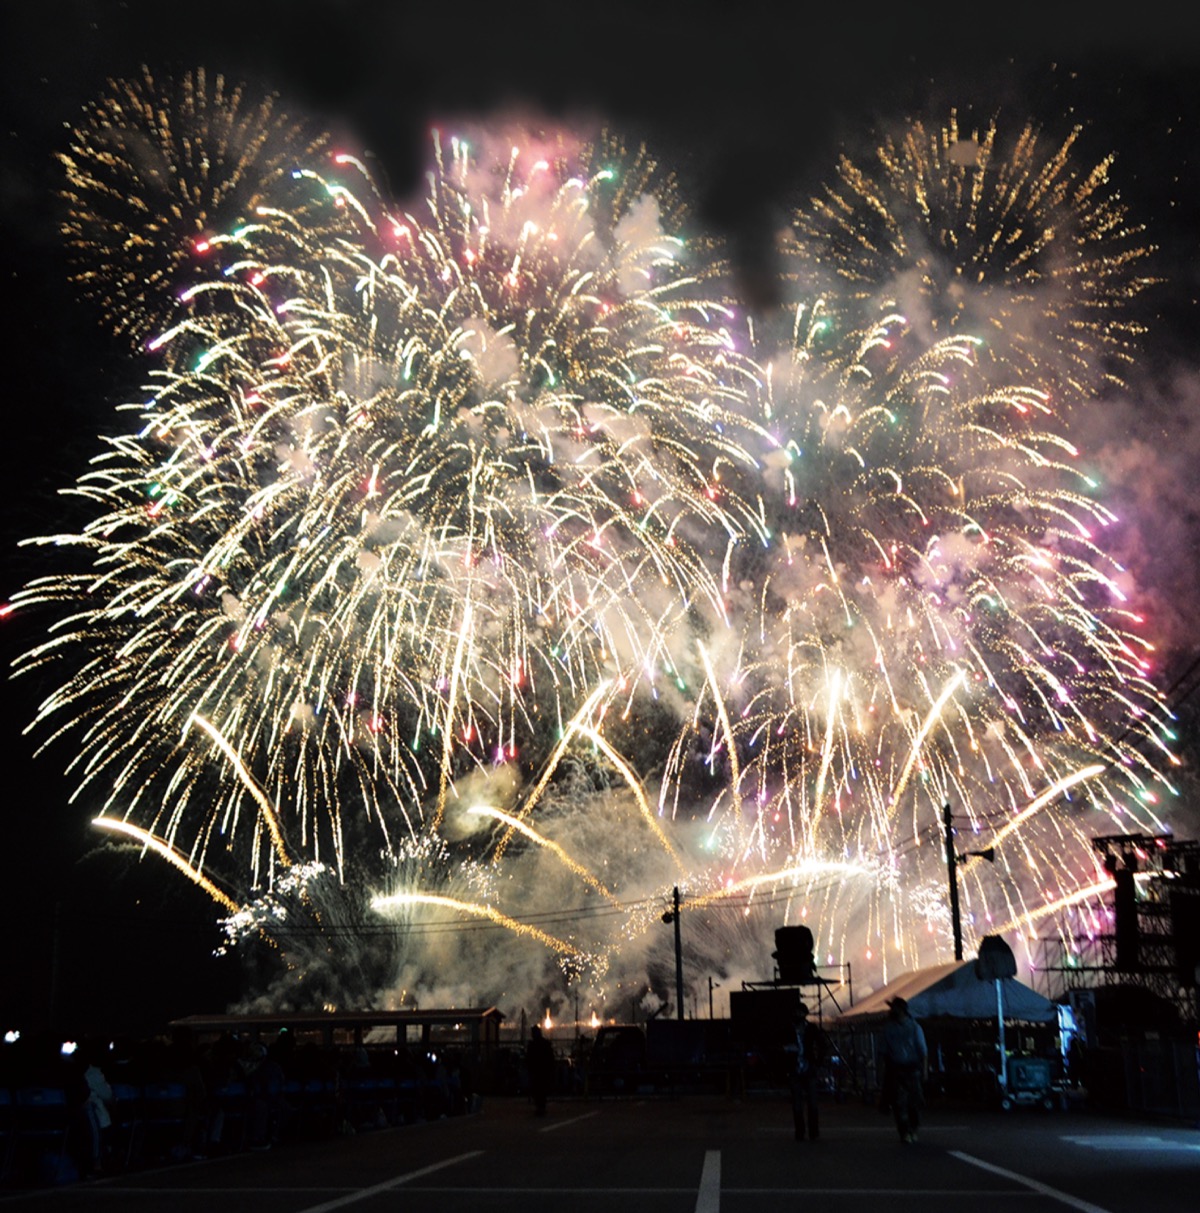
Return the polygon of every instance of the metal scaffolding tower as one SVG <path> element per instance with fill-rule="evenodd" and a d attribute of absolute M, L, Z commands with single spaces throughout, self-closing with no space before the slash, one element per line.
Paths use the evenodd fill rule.
<path fill-rule="evenodd" d="M 1195 1025 L 1199 1017 L 1197 989 L 1200 960 L 1200 841 L 1180 841 L 1169 835 L 1127 834 L 1093 838 L 1092 844 L 1114 882 L 1113 900 L 1103 929 L 1092 934 L 1039 939 L 1035 981 L 1044 995 L 1059 1002 L 1075 991 L 1108 986 L 1142 987 L 1175 1007 L 1183 1023 Z"/>

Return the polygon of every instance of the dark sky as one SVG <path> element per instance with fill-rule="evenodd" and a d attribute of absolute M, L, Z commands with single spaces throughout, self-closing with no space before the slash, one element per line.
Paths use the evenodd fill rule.
<path fill-rule="evenodd" d="M 1155 299 L 1160 322 L 1149 361 L 1163 376 L 1195 356 L 1200 180 L 1195 153 L 1200 104 L 1200 43 L 1187 5 L 1144 1 L 1106 23 L 1095 4 L 890 5 L 750 2 L 716 6 L 546 2 L 479 5 L 341 0 L 185 5 L 41 0 L 2 8 L 0 207 L 6 384 L 0 475 L 7 491 L 0 533 L 0 602 L 19 587 L 31 568 L 15 541 L 54 526 L 56 493 L 81 471 L 134 370 L 70 292 L 55 220 L 56 162 L 67 128 L 109 79 L 147 64 L 160 73 L 202 65 L 280 92 L 289 108 L 319 117 L 380 157 L 397 192 L 414 179 L 429 123 L 516 106 L 555 118 L 599 115 L 676 163 L 704 221 L 731 240 L 751 282 L 783 212 L 826 178 L 842 143 L 859 148 L 872 121 L 920 114 L 939 121 L 951 103 L 985 116 L 996 109 L 1064 133 L 1075 121 L 1085 124 L 1085 156 L 1118 152 L 1113 176 L 1136 218 L 1147 225 L 1169 284 Z M 6 771 L 0 874 L 7 906 L 0 932 L 0 1016 L 44 1013 L 57 980 L 59 1010 L 84 998 L 181 1012 L 208 1009 L 198 975 L 211 973 L 207 900 L 90 856 L 85 808 L 65 806 L 64 750 L 36 760 L 22 732 L 37 690 L 24 681 L 0 685 L 0 747 Z M 0 659 L 5 665 L 37 632 L 22 620 L 1 624 Z M 51 924 L 57 903 L 62 926 L 55 965 Z M 153 996 L 138 980 L 154 966 Z M 123 983 L 123 995 L 100 993 L 109 982 Z"/>

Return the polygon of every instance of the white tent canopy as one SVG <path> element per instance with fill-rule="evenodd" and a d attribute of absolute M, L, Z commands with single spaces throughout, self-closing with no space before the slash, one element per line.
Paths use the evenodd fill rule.
<path fill-rule="evenodd" d="M 901 997 L 907 1000 L 910 1012 L 917 1020 L 946 1017 L 961 1019 L 995 1019 L 997 1014 L 996 982 L 990 979 L 982 980 L 976 976 L 974 959 L 946 963 L 904 974 L 851 1007 L 834 1021 L 838 1026 L 865 1026 L 877 1022 L 887 1015 L 889 1000 Z M 1055 1004 L 1012 977 L 1001 980 L 1004 1014 L 1007 1020 L 1034 1022 L 1052 1022 L 1057 1019 L 1058 1009 Z"/>

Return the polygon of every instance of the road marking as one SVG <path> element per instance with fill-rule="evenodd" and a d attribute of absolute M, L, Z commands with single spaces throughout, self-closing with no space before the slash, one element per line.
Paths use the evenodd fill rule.
<path fill-rule="evenodd" d="M 203 1187 L 204 1196 L 223 1196 L 277 1194 L 299 1194 L 311 1196 L 322 1193 L 347 1193 L 349 1185 L 315 1185 L 295 1186 L 259 1184 L 255 1186 L 219 1187 Z M 87 1187 L 102 1190 L 106 1193 L 147 1194 L 174 1196 L 193 1195 L 198 1189 L 194 1186 L 155 1186 L 123 1182 L 114 1178 L 89 1181 Z M 0 1200 L 3 1204 L 7 1199 L 7 1194 Z"/>
<path fill-rule="evenodd" d="M 1106 1151 L 1143 1151 L 1147 1150 L 1200 1152 L 1200 1144 L 1177 1141 L 1162 1138 L 1156 1135 L 1113 1135 L 1061 1135 L 1060 1140 L 1082 1147 Z"/>
<path fill-rule="evenodd" d="M 825 1188 L 804 1186 L 784 1188 L 767 1187 L 739 1188 L 726 1187 L 721 1190 L 723 1195 L 809 1198 L 813 1196 L 915 1197 L 982 1198 L 1010 1198 L 1018 1200 L 1031 1200 L 1041 1196 L 1036 1191 L 956 1188 L 857 1188 L 849 1187 Z M 476 1186 L 468 1187 L 441 1185 L 435 1187 L 411 1186 L 405 1189 L 410 1194 L 464 1195 L 491 1198 L 498 1196 L 550 1196 L 565 1197 L 594 1196 L 665 1196 L 684 1195 L 694 1192 L 695 1188 L 659 1187 L 550 1187 Z M 180 1192 L 194 1193 L 196 1188 L 176 1190 Z M 262 1193 L 263 1189 L 247 1189 L 248 1192 Z M 131 1193 L 145 1190 L 130 1188 Z"/>
<path fill-rule="evenodd" d="M 1084 1213 L 1109 1213 L 1101 1207 L 1017 1173 L 984 1161 L 968 1154 L 953 1150 L 948 1152 L 952 1156 L 985 1170 L 1014 1181 L 1061 1202 Z"/>
<path fill-rule="evenodd" d="M 593 1111 L 563 1120 L 554 1122 L 540 1128 L 539 1131 L 545 1133 L 585 1120 L 598 1115 L 599 1111 Z"/>
<path fill-rule="evenodd" d="M 720 1189 L 721 1155 L 719 1150 L 707 1150 L 705 1154 L 695 1209 L 695 1213 L 719 1213 L 720 1203 Z"/>
<path fill-rule="evenodd" d="M 405 1174 L 368 1188 L 359 1190 L 333 1200 L 301 1210 L 300 1213 L 327 1213 L 331 1210 L 338 1209 L 405 1184 L 411 1181 L 481 1155 L 483 1150 L 476 1150 L 461 1154 L 423 1168 Z"/>
<path fill-rule="evenodd" d="M 670 1196 L 695 1194 L 695 1186 L 681 1187 L 611 1187 L 563 1186 L 545 1187 L 499 1186 L 492 1184 L 485 1187 L 475 1186 L 468 1187 L 447 1185 L 429 1186 L 411 1186 L 406 1188 L 406 1193 L 470 1195 L 491 1198 L 501 1195 L 550 1195 L 560 1197 L 597 1196 Z M 808 1189 L 787 1189 L 791 1193 L 800 1194 Z M 194 1192 L 195 1188 L 179 1190 Z"/>
<path fill-rule="evenodd" d="M 820 1139 L 827 1140 L 831 1137 L 840 1137 L 851 1134 L 881 1134 L 895 1136 L 896 1132 L 894 1125 L 889 1123 L 876 1126 L 855 1126 L 837 1125 L 831 1132 L 826 1124 Z M 964 1131 L 973 1127 L 966 1124 L 930 1124 L 922 1121 L 921 1133 L 928 1133 L 948 1131 Z M 794 1132 L 792 1125 L 779 1125 L 775 1126 L 758 1126 L 755 1131 L 764 1134 L 793 1136 Z"/>
<path fill-rule="evenodd" d="M 724 1188 L 724 1193 L 728 1195 L 747 1196 L 794 1196 L 804 1198 L 818 1196 L 915 1197 L 947 1197 L 955 1199 L 1004 1197 L 1031 1200 L 1039 1193 L 1013 1190 L 999 1191 L 993 1188 L 980 1190 L 959 1188 L 945 1189 L 932 1189 L 908 1187 L 900 1188 L 854 1188 L 850 1187 L 824 1188 L 806 1186 L 802 1188 Z"/>

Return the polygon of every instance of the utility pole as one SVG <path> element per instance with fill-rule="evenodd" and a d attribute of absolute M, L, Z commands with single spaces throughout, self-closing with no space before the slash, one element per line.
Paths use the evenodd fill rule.
<path fill-rule="evenodd" d="M 663 914 L 662 919 L 664 923 L 674 923 L 674 935 L 676 976 L 677 1020 L 684 1020 L 682 955 L 681 938 L 680 915 L 680 892 L 677 885 L 673 891 L 673 908 Z"/>
<path fill-rule="evenodd" d="M 963 960 L 963 948 L 959 898 L 956 869 L 956 857 L 952 822 L 951 805 L 947 802 L 943 809 L 943 815 L 946 857 L 948 870 L 949 886 L 955 961 Z"/>
<path fill-rule="evenodd" d="M 981 851 L 971 851 L 957 856 L 954 845 L 954 835 L 950 803 L 945 803 L 943 811 L 946 857 L 947 861 L 955 961 L 961 961 L 963 957 L 962 927 L 957 879 L 957 864 L 969 857 L 982 858 L 989 862 L 995 862 L 995 847 L 990 847 Z"/>
<path fill-rule="evenodd" d="M 674 886 L 673 900 L 674 934 L 676 971 L 677 1019 L 681 1021 L 684 1019 L 683 992 L 683 980 L 681 934 L 680 895 L 678 886 Z"/>

